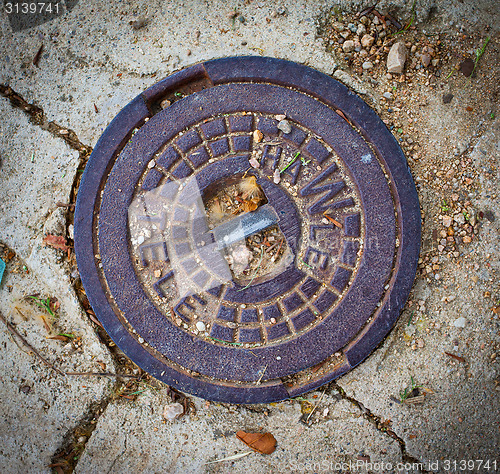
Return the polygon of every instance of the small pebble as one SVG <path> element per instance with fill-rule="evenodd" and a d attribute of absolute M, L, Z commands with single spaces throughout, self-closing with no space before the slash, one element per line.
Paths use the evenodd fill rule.
<path fill-rule="evenodd" d="M 256 143 L 260 143 L 262 141 L 263 137 L 263 133 L 259 130 L 255 130 L 253 133 L 253 138 Z"/>
<path fill-rule="evenodd" d="M 453 219 L 456 223 L 460 225 L 464 225 L 465 223 L 465 216 L 461 213 L 459 213 L 454 215 Z"/>
<path fill-rule="evenodd" d="M 453 323 L 454 326 L 458 328 L 464 328 L 466 324 L 466 319 L 463 317 L 458 317 Z"/>
<path fill-rule="evenodd" d="M 197 322 L 196 323 L 196 328 L 201 332 L 205 331 L 206 330 L 206 326 L 204 322 L 200 321 L 199 321 Z"/>
<path fill-rule="evenodd" d="M 174 403 L 169 405 L 165 406 L 163 413 L 163 418 L 167 421 L 173 422 L 171 421 L 173 421 L 184 413 L 184 407 L 179 403 Z"/>
<path fill-rule="evenodd" d="M 421 56 L 421 61 L 424 66 L 424 67 L 428 67 L 431 61 L 431 59 L 430 55 L 426 53 Z"/>
<path fill-rule="evenodd" d="M 443 225 L 446 227 L 450 227 L 452 223 L 452 218 L 449 216 L 442 216 L 443 221 Z"/>
<path fill-rule="evenodd" d="M 275 119 L 279 121 L 285 120 L 286 119 L 286 115 L 284 114 L 277 114 L 279 115 L 275 115 Z"/>
<path fill-rule="evenodd" d="M 365 48 L 369 48 L 374 44 L 375 38 L 372 36 L 368 34 L 365 34 L 361 39 L 361 45 Z"/>
<path fill-rule="evenodd" d="M 274 172 L 273 177 L 273 181 L 275 184 L 279 184 L 281 180 L 281 176 L 280 171 L 279 169 L 275 169 Z"/>
<path fill-rule="evenodd" d="M 291 133 L 292 129 L 291 124 L 286 120 L 282 120 L 278 123 L 277 128 L 282 131 L 283 131 L 283 133 L 287 134 Z"/>
<path fill-rule="evenodd" d="M 362 68 L 366 70 L 373 68 L 373 63 L 369 61 L 367 61 L 362 64 Z"/>
<path fill-rule="evenodd" d="M 342 48 L 345 53 L 349 53 L 353 51 L 355 47 L 354 41 L 350 40 L 348 40 L 343 43 Z"/>
<path fill-rule="evenodd" d="M 366 28 L 364 24 L 359 24 L 357 28 L 356 33 L 357 36 L 362 37 L 366 32 Z"/>
<path fill-rule="evenodd" d="M 154 271 L 154 275 L 156 278 L 160 278 L 162 273 L 163 272 L 159 269 L 158 269 Z"/>
<path fill-rule="evenodd" d="M 260 167 L 260 163 L 256 160 L 256 158 L 252 156 L 249 160 L 249 164 L 254 168 L 256 168 L 256 169 Z"/>
<path fill-rule="evenodd" d="M 161 101 L 160 105 L 163 109 L 166 108 L 171 105 L 171 104 L 170 100 L 166 99 L 162 101 Z"/>

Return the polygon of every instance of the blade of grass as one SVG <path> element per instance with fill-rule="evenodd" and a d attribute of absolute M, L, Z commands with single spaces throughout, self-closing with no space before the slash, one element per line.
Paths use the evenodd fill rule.
<path fill-rule="evenodd" d="M 396 32 L 391 34 L 390 36 L 396 36 L 403 33 L 409 29 L 413 23 L 415 19 L 416 14 L 415 13 L 416 0 L 414 0 L 412 5 L 411 12 L 412 15 L 410 20 L 404 28 Z"/>
<path fill-rule="evenodd" d="M 288 169 L 297 159 L 300 155 L 300 152 L 297 152 L 295 156 L 293 158 L 284 168 L 280 170 L 280 173 L 282 173 Z"/>
<path fill-rule="evenodd" d="M 478 63 L 485 51 L 486 47 L 490 40 L 490 37 L 487 37 L 481 48 L 478 50 L 476 50 L 476 57 L 474 60 L 474 67 L 472 72 L 470 76 L 468 77 L 472 77 L 478 64 Z"/>
<path fill-rule="evenodd" d="M 244 345 L 242 343 L 234 342 L 229 342 L 219 339 L 212 337 L 209 338 L 211 339 L 218 342 L 230 345 L 240 346 Z"/>
<path fill-rule="evenodd" d="M 257 267 L 249 283 L 244 287 L 236 291 L 242 291 L 249 287 L 251 285 L 255 278 L 259 270 L 262 263 L 264 252 L 264 247 L 261 247 L 261 253 L 259 262 Z"/>

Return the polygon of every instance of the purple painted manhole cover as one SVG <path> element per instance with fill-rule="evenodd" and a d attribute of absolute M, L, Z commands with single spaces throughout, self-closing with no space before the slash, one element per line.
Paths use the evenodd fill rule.
<path fill-rule="evenodd" d="M 237 403 L 271 402 L 296 396 L 337 378 L 364 360 L 394 326 L 414 281 L 420 242 L 420 212 L 416 191 L 402 150 L 380 119 L 363 101 L 334 79 L 301 65 L 271 58 L 243 57 L 210 61 L 175 73 L 142 93 L 119 113 L 98 141 L 83 176 L 78 195 L 75 218 L 75 248 L 82 281 L 95 313 L 117 345 L 138 365 L 157 378 L 181 390 L 209 399 Z"/>

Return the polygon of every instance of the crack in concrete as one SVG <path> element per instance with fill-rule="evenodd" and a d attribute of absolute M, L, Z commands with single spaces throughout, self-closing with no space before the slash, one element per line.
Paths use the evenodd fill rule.
<path fill-rule="evenodd" d="M 61 468 L 64 474 L 68 474 L 73 472 L 94 430 L 96 429 L 98 420 L 102 415 L 113 398 L 112 394 L 106 396 L 99 402 L 95 402 L 91 404 L 84 415 L 80 419 L 75 427 L 67 431 L 59 448 L 57 449 L 52 457 L 50 467 L 56 468 L 57 467 Z"/>
<path fill-rule="evenodd" d="M 23 110 L 30 118 L 32 123 L 47 131 L 57 138 L 63 139 L 69 147 L 79 152 L 80 158 L 84 157 L 88 158 L 92 151 L 92 147 L 84 144 L 79 140 L 76 133 L 72 130 L 61 126 L 55 122 L 48 120 L 42 108 L 28 102 L 18 93 L 9 86 L 4 84 L 0 84 L 0 95 L 8 99 L 13 107 Z"/>
<path fill-rule="evenodd" d="M 107 472 L 107 474 L 111 473 L 115 465 L 119 458 L 123 456 L 127 450 L 127 434 L 125 431 L 124 446 L 122 450 L 115 458 L 112 464 Z M 124 424 L 123 422 L 121 427 L 123 428 Z"/>
<path fill-rule="evenodd" d="M 409 454 L 408 453 L 406 447 L 406 442 L 393 431 L 388 428 L 387 423 L 383 421 L 382 417 L 374 414 L 360 402 L 353 397 L 347 395 L 344 389 L 335 382 L 331 383 L 330 387 L 338 391 L 342 398 L 348 401 L 353 405 L 360 410 L 364 418 L 374 425 L 377 430 L 392 438 L 399 444 L 403 462 L 408 463 L 423 465 L 423 463 Z M 422 469 L 421 472 L 426 473 L 430 472 Z"/>
<path fill-rule="evenodd" d="M 13 107 L 20 109 L 27 114 L 33 124 L 48 132 L 56 138 L 63 139 L 70 148 L 78 152 L 80 160 L 75 175 L 69 195 L 68 211 L 66 219 L 66 235 L 69 236 L 69 226 L 74 222 L 74 208 L 82 173 L 92 152 L 92 147 L 84 144 L 78 139 L 77 135 L 73 130 L 65 128 L 53 121 L 48 120 L 42 108 L 27 101 L 9 86 L 0 83 L 0 95 L 8 99 Z M 98 420 L 114 397 L 112 393 L 98 402 L 92 403 L 75 427 L 66 433 L 61 444 L 52 457 L 52 466 L 61 468 L 65 474 L 73 472 L 81 455 L 85 451 L 85 446 L 96 427 Z M 124 365 L 120 359 L 121 355 L 105 331 L 96 324 L 93 324 L 97 336 L 109 352 L 115 366 L 115 373 L 119 367 Z M 84 301 L 85 293 L 78 291 L 79 278 L 72 278 L 72 284 L 78 299 L 86 314 L 90 304 Z M 121 381 L 116 380 L 114 392 L 118 392 Z M 69 238 L 69 243 L 73 243 Z"/>
<path fill-rule="evenodd" d="M 134 78 L 154 78 L 162 73 L 165 74 L 165 77 L 171 74 L 176 70 L 175 68 L 170 72 L 166 71 L 162 72 L 159 69 L 153 72 L 145 73 L 140 73 L 126 68 L 126 66 L 119 65 L 112 61 L 109 55 L 105 53 L 103 60 L 95 59 L 85 56 L 81 56 L 68 47 L 67 49 L 63 50 L 69 60 L 74 61 L 75 66 L 83 69 L 84 68 L 96 68 L 109 74 L 116 78 L 116 73 L 120 74 L 118 78 L 123 77 L 120 75 L 125 74 L 129 77 Z M 172 57 L 170 54 L 166 61 L 169 61 Z"/>
<path fill-rule="evenodd" d="M 0 95 L 8 99 L 13 107 L 20 109 L 26 113 L 33 124 L 48 132 L 56 138 L 61 139 L 72 149 L 78 152 L 80 159 L 70 193 L 69 200 L 73 205 L 69 205 L 66 220 L 66 235 L 69 235 L 68 230 L 69 225 L 73 223 L 74 211 L 74 204 L 76 201 L 76 195 L 81 177 L 81 172 L 84 168 L 93 150 L 91 146 L 83 144 L 73 130 L 63 127 L 53 121 L 49 121 L 45 113 L 41 107 L 29 103 L 18 93 L 9 86 L 4 84 L 0 84 Z"/>

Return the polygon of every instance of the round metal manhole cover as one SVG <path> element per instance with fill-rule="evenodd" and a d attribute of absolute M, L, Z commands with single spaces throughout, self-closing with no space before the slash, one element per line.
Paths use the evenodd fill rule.
<path fill-rule="evenodd" d="M 400 147 L 380 119 L 362 100 L 328 76 L 298 64 L 270 58 L 244 57 L 209 61 L 174 74 L 146 90 L 122 110 L 102 135 L 87 165 L 79 189 L 75 217 L 75 248 L 82 281 L 95 313 L 115 342 L 134 362 L 155 377 L 179 389 L 212 400 L 239 403 L 271 402 L 296 396 L 340 376 L 364 360 L 392 328 L 406 300 L 414 279 L 420 244 L 420 212 L 416 190 Z"/>

